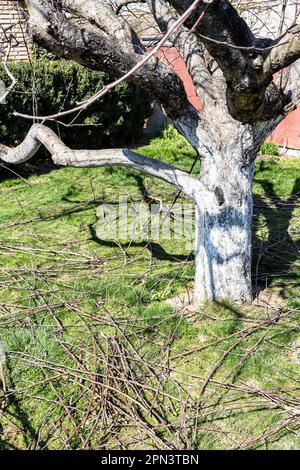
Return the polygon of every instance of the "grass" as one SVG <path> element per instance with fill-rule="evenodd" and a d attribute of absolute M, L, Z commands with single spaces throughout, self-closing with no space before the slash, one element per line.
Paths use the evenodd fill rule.
<path fill-rule="evenodd" d="M 272 156 L 278 156 L 279 154 L 279 146 L 276 144 L 272 142 L 265 142 L 261 147 L 261 152 L 263 155 Z"/>
<path fill-rule="evenodd" d="M 5 368 L 9 392 L 2 399 L 0 449 L 28 448 L 32 449 L 135 448 L 182 448 L 217 449 L 221 448 L 300 449 L 299 432 L 299 363 L 295 354 L 295 345 L 299 338 L 299 176 L 300 160 L 274 157 L 256 163 L 254 186 L 255 205 L 253 242 L 254 248 L 253 264 L 254 282 L 285 298 L 286 308 L 237 307 L 229 304 L 208 304 L 188 319 L 175 312 L 165 301 L 190 287 L 193 281 L 193 265 L 188 256 L 191 248 L 183 239 L 164 240 L 159 244 L 150 243 L 147 237 L 133 243 L 126 239 L 122 244 L 96 239 L 97 209 L 101 203 L 115 205 L 121 195 L 130 194 L 135 201 L 152 198 L 171 204 L 177 191 L 161 181 L 119 168 L 99 169 L 79 169 L 65 168 L 25 179 L 15 178 L 0 183 L 0 284 L 0 338 L 9 348 Z M 195 157 L 193 150 L 171 130 L 167 130 L 162 138 L 155 139 L 140 151 L 190 170 Z M 180 203 L 188 201 L 181 195 Z"/>

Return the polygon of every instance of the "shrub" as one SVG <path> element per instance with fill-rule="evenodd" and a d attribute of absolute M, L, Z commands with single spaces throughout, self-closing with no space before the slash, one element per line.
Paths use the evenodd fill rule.
<path fill-rule="evenodd" d="M 0 135 L 1 143 L 8 145 L 17 145 L 24 137 L 33 122 L 13 116 L 14 111 L 32 115 L 36 106 L 38 115 L 48 115 L 75 106 L 77 102 L 88 98 L 112 80 L 106 74 L 89 70 L 73 62 L 60 59 L 45 53 L 38 53 L 32 63 L 24 62 L 9 63 L 10 70 L 17 79 L 17 86 L 9 96 L 5 105 L 0 105 Z M 66 144 L 74 148 L 93 148 L 110 147 L 136 144 L 141 140 L 145 118 L 150 112 L 150 103 L 148 98 L 132 84 L 122 83 L 85 111 L 81 112 L 76 121 L 76 127 L 68 127 L 55 123 L 47 123 L 59 133 Z M 1 64 L 0 67 L 0 79 L 8 84 L 9 80 Z M 64 123 L 70 122 L 76 115 L 72 115 L 65 118 Z"/>
<path fill-rule="evenodd" d="M 261 152 L 263 155 L 274 156 L 278 156 L 279 154 L 279 146 L 276 144 L 272 142 L 265 142 L 261 147 Z"/>

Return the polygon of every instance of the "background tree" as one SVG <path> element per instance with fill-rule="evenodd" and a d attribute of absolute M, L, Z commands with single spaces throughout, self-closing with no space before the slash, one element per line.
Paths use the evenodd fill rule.
<path fill-rule="evenodd" d="M 298 103 L 300 95 L 299 73 L 300 69 L 300 26 L 295 25 L 284 32 L 284 22 L 280 24 L 278 37 L 274 39 L 255 36 L 254 31 L 233 6 L 228 0 L 147 0 L 147 4 L 160 29 L 176 47 L 187 65 L 198 95 L 203 104 L 203 111 L 199 114 L 188 101 L 183 84 L 172 69 L 157 60 L 154 55 L 148 58 L 145 50 L 137 35 L 120 14 L 121 6 L 130 2 L 111 2 L 96 0 L 27 0 L 32 35 L 37 43 L 58 55 L 75 61 L 91 69 L 104 71 L 117 79 L 123 77 L 142 88 L 162 105 L 168 117 L 177 129 L 197 151 L 201 160 L 201 173 L 198 180 L 181 170 L 158 160 L 148 158 L 126 150 L 75 151 L 66 147 L 56 135 L 43 124 L 34 125 L 23 143 L 14 149 L 1 146 L 0 155 L 5 162 L 19 163 L 32 157 L 42 144 L 49 150 L 55 163 L 60 165 L 85 166 L 122 165 L 159 177 L 178 187 L 194 199 L 197 212 L 195 301 L 230 299 L 240 302 L 248 302 L 252 300 L 251 265 L 252 185 L 254 160 L 263 141 L 278 124 Z M 274 80 L 274 74 L 289 67 L 280 78 Z M 39 118 L 44 122 L 59 115 Z M 86 107 L 88 103 L 83 103 L 77 108 Z"/>

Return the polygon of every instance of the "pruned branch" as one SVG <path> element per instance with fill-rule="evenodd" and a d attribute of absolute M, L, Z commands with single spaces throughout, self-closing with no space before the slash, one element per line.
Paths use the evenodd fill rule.
<path fill-rule="evenodd" d="M 300 25 L 295 25 L 287 30 L 279 39 L 273 42 L 273 47 L 271 50 L 265 63 L 265 67 L 273 72 L 273 73 L 277 72 L 290 65 L 300 58 Z"/>
<path fill-rule="evenodd" d="M 17 164 L 27 161 L 35 155 L 42 143 L 50 153 L 55 164 L 64 166 L 83 167 L 121 166 L 133 169 L 159 178 L 179 188 L 188 195 L 194 198 L 194 194 L 200 190 L 207 190 L 200 181 L 189 174 L 172 165 L 131 151 L 127 149 L 80 150 L 73 150 L 67 147 L 61 140 L 52 130 L 45 126 L 40 124 L 35 124 L 31 128 L 23 142 L 15 148 L 10 148 L 3 145 L 0 146 L 0 159 L 8 163 Z"/>

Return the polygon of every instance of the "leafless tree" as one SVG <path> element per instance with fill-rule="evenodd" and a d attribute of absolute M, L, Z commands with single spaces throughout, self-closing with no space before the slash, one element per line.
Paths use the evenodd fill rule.
<path fill-rule="evenodd" d="M 287 7 L 297 9 L 297 1 L 281 2 L 275 1 L 260 2 L 261 9 L 238 1 L 218 0 L 147 0 L 147 5 L 160 29 L 177 49 L 185 62 L 203 106 L 203 112 L 197 112 L 189 102 L 182 82 L 169 66 L 157 60 L 154 52 L 149 58 L 138 36 L 122 16 L 120 8 L 130 2 L 90 0 L 26 0 L 30 21 L 30 28 L 35 42 L 62 57 L 73 60 L 91 69 L 105 71 L 117 80 L 123 77 L 139 86 L 160 103 L 176 128 L 191 144 L 201 157 L 201 173 L 198 179 L 164 162 L 145 157 L 125 149 L 90 151 L 69 150 L 44 123 L 58 116 L 41 117 L 42 123 L 33 125 L 24 142 L 15 148 L 0 147 L 0 157 L 6 162 L 19 163 L 30 159 L 42 144 L 49 150 L 55 163 L 68 166 L 89 167 L 108 165 L 121 165 L 159 177 L 178 187 L 195 200 L 197 214 L 195 301 L 230 299 L 240 302 L 248 302 L 252 300 L 251 267 L 252 183 L 254 162 L 262 142 L 279 123 L 300 101 L 300 28 L 293 19 L 291 27 L 287 28 L 284 19 Z M 273 8 L 278 18 L 278 30 L 267 32 L 266 15 Z M 275 74 L 284 71 L 275 78 Z"/>

